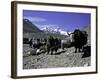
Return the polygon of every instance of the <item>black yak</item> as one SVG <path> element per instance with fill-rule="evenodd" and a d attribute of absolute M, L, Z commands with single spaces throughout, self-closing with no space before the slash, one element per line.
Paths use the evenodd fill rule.
<path fill-rule="evenodd" d="M 76 53 L 78 49 L 79 53 L 81 51 L 83 50 L 81 50 L 83 46 L 87 44 L 87 36 L 88 36 L 86 31 L 80 31 L 79 29 L 75 29 L 74 33 L 73 34 L 74 45 L 75 49 L 75 53 Z"/>
<path fill-rule="evenodd" d="M 52 37 L 54 36 L 50 36 L 47 40 L 46 46 L 48 55 L 50 51 L 52 55 L 54 51 L 57 52 L 57 51 L 60 46 L 60 40 L 57 38 Z"/>

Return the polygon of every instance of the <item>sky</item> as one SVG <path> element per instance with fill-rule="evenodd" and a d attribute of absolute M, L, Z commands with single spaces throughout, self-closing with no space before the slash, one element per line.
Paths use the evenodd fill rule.
<path fill-rule="evenodd" d="M 71 31 L 71 32 L 75 30 L 76 29 L 81 29 L 85 26 L 87 26 L 91 24 L 90 20 L 91 22 L 91 14 L 89 13 L 82 13 L 68 12 L 59 12 L 45 11 L 41 11 L 27 10 L 23 10 L 23 19 L 28 19 L 39 28 L 41 29 L 45 27 L 55 28 L 59 28 L 65 31 Z"/>

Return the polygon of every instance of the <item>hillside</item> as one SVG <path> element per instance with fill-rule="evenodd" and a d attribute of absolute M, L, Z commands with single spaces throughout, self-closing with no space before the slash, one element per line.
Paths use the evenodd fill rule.
<path fill-rule="evenodd" d="M 88 36 L 88 41 L 90 45 L 91 42 L 91 27 L 90 26 L 86 26 L 82 29 L 87 32 Z"/>
<path fill-rule="evenodd" d="M 65 38 L 66 36 L 65 35 L 61 35 L 57 33 L 52 33 L 50 32 L 46 33 L 46 31 L 41 30 L 35 25 L 30 21 L 27 19 L 23 19 L 23 34 L 24 32 L 23 37 L 26 38 L 34 38 L 32 37 L 37 38 L 46 38 L 51 35 L 52 36 L 61 38 Z"/>
<path fill-rule="evenodd" d="M 23 19 L 23 33 L 36 33 L 43 32 L 41 30 L 37 28 L 37 26 L 33 24 L 27 19 Z"/>

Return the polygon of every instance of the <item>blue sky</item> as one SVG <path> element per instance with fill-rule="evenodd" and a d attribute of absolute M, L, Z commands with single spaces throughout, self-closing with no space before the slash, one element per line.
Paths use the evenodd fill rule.
<path fill-rule="evenodd" d="M 91 22 L 91 14 L 87 13 L 80 13 L 66 12 L 57 12 L 45 11 L 41 11 L 27 10 L 23 10 L 23 17 L 24 19 L 28 19 L 39 28 L 42 29 L 40 28 L 46 27 L 57 28 L 58 27 L 63 30 L 66 31 L 73 31 L 77 28 L 78 29 L 84 28 L 83 27 L 91 24 L 90 20 Z"/>

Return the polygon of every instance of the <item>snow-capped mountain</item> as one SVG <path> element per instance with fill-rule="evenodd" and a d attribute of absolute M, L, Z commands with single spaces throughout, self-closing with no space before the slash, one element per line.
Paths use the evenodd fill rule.
<path fill-rule="evenodd" d="M 69 36 L 67 35 L 71 33 L 72 32 L 68 32 L 60 29 L 59 27 L 57 28 L 45 27 L 44 26 L 41 30 L 46 32 L 47 33 L 56 33 L 62 35 L 66 35 Z"/>

